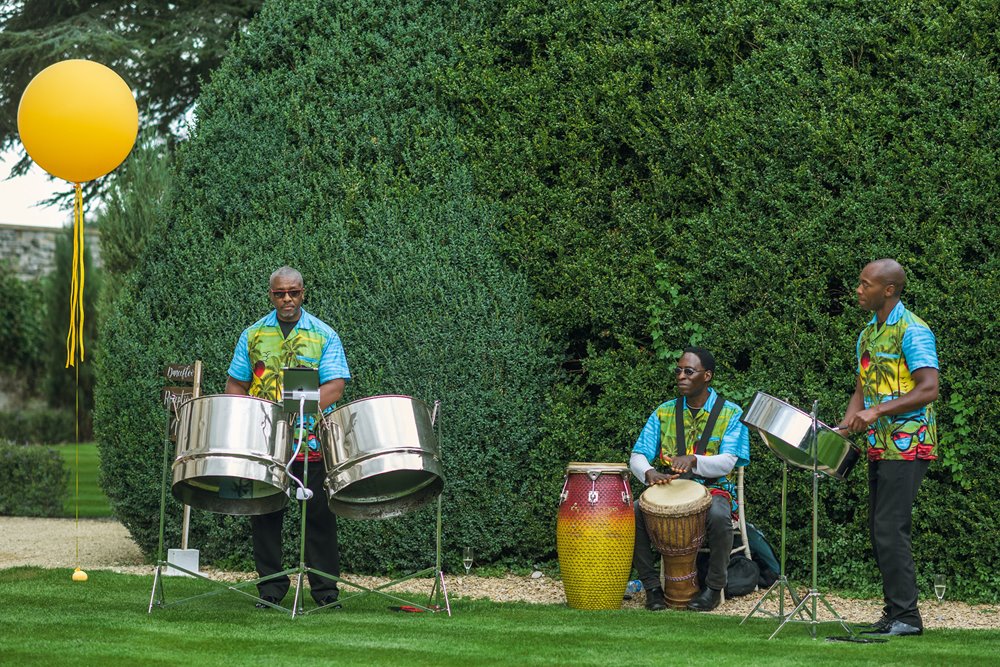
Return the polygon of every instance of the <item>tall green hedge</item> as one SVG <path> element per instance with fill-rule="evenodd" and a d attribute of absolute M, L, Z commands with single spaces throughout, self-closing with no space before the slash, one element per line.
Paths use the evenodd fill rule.
<path fill-rule="evenodd" d="M 937 333 L 942 370 L 941 427 L 944 442 L 917 504 L 914 542 L 922 585 L 934 571 L 949 571 L 960 594 L 997 598 L 993 529 L 1000 521 L 994 491 L 998 483 L 996 375 L 998 240 L 998 5 L 981 1 L 816 3 L 587 1 L 516 0 L 500 4 L 486 27 L 464 43 L 461 65 L 447 75 L 479 193 L 504 204 L 506 252 L 539 295 L 536 309 L 563 353 L 564 379 L 555 386 L 532 467 L 549 471 L 536 497 L 554 499 L 560 481 L 555 462 L 588 457 L 623 460 L 649 412 L 674 390 L 669 370 L 680 347 L 697 342 L 716 352 L 718 388 L 744 404 L 758 388 L 807 409 L 818 398 L 823 420 L 838 421 L 853 388 L 853 342 L 868 316 L 858 310 L 853 292 L 859 270 L 871 259 L 893 255 L 909 270 L 911 285 L 904 299 Z M 822 483 L 820 557 L 823 583 L 874 588 L 877 579 L 865 532 L 867 492 L 861 465 L 847 482 Z M 777 539 L 780 464 L 755 437 L 748 479 L 751 518 Z M 791 576 L 808 576 L 810 499 L 808 475 L 792 474 Z M 553 522 L 541 503 L 536 514 Z"/>
<path fill-rule="evenodd" d="M 196 135 L 182 153 L 167 237 L 149 247 L 109 319 L 98 413 L 106 478 L 117 511 L 147 550 L 153 541 L 159 438 L 152 416 L 161 363 L 198 356 L 208 361 L 210 388 L 219 389 L 236 332 L 266 308 L 261 286 L 277 263 L 299 264 L 310 283 L 309 308 L 340 330 L 356 375 L 350 398 L 393 390 L 442 401 L 449 483 L 445 525 L 448 550 L 473 543 L 484 560 L 553 558 L 556 503 L 564 465 L 569 460 L 623 460 L 650 410 L 674 392 L 669 371 L 679 348 L 696 342 L 716 351 L 718 388 L 744 404 L 759 389 L 806 408 L 817 398 L 823 420 L 837 421 L 853 388 L 853 340 L 868 316 L 857 309 L 852 289 L 863 264 L 882 255 L 899 258 L 912 277 L 905 300 L 936 331 L 942 365 L 941 451 L 917 503 L 914 541 L 922 584 L 938 569 L 951 573 L 957 595 L 995 599 L 999 581 L 991 546 L 1000 515 L 993 497 L 1000 473 L 994 396 L 997 281 L 998 32 L 1000 8 L 984 0 L 931 3 L 842 2 L 788 3 L 612 0 L 428 3 L 357 1 L 332 5 L 304 1 L 268 4 L 204 92 Z M 877 577 L 867 549 L 865 476 L 860 466 L 846 482 L 822 480 L 821 583 L 875 589 Z M 349 568 L 403 567 L 412 563 L 430 524 L 426 513 L 388 524 L 345 523 L 344 552 Z M 776 539 L 781 465 L 755 437 L 747 480 L 751 519 Z M 793 472 L 790 495 L 790 575 L 809 575 L 809 476 Z M 246 558 L 245 522 L 211 516 L 197 519 L 199 538 L 212 556 Z M 562 362 L 554 379 L 544 358 L 547 338 Z"/>
<path fill-rule="evenodd" d="M 549 536 L 536 529 L 531 505 L 521 502 L 524 464 L 538 438 L 537 425 L 553 370 L 542 329 L 533 322 L 527 284 L 501 260 L 495 241 L 499 226 L 495 205 L 476 196 L 455 138 L 458 133 L 437 92 L 434 76 L 454 58 L 451 28 L 464 20 L 456 10 L 415 1 L 330 3 L 303 0 L 267 5 L 205 89 L 198 106 L 197 131 L 181 152 L 165 235 L 150 242 L 108 314 L 98 407 L 103 484 L 120 517 L 147 554 L 156 550 L 163 414 L 157 407 L 160 368 L 167 363 L 203 359 L 207 394 L 221 391 L 239 331 L 268 311 L 267 278 L 274 268 L 287 263 L 303 271 L 307 288 L 305 308 L 333 326 L 342 337 L 353 375 L 344 400 L 396 392 L 442 403 L 440 422 L 447 484 L 444 499 L 445 556 L 457 567 L 459 547 L 474 543 L 484 561 L 527 559 L 547 549 Z M 343 565 L 353 571 L 401 569 L 427 565 L 433 557 L 434 514 L 431 507 L 393 521 L 341 521 Z M 247 520 L 195 512 L 191 541 L 208 561 L 249 563 L 250 540 Z M 170 500 L 167 538 L 175 545 L 181 509 Z M 285 540 L 289 562 L 294 562 L 298 540 Z M 298 527 L 295 511 L 287 513 L 289 531 Z"/>
<path fill-rule="evenodd" d="M 57 517 L 63 515 L 63 504 L 68 492 L 69 473 L 57 449 L 42 446 L 17 444 L 5 439 L 0 439 L 0 515 L 39 517 Z"/>
<path fill-rule="evenodd" d="M 74 442 L 76 438 L 76 415 L 74 410 L 66 409 L 54 409 L 50 407 L 19 407 L 15 409 L 0 410 L 0 439 L 20 444 L 60 444 Z"/>

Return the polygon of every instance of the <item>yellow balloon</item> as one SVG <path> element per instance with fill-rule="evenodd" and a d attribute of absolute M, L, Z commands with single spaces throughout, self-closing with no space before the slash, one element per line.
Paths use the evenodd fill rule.
<path fill-rule="evenodd" d="M 112 171 L 127 157 L 133 146 L 138 132 L 138 112 L 134 97 L 128 86 L 113 70 L 96 62 L 75 59 L 60 62 L 46 68 L 32 79 L 22 95 L 18 110 L 18 127 L 22 143 L 33 160 L 48 173 L 74 183 L 81 183 L 95 179 Z"/>

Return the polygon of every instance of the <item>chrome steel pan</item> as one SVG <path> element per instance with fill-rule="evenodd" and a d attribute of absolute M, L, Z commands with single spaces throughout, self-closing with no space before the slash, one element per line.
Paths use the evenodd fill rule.
<path fill-rule="evenodd" d="M 750 405 L 744 412 L 741 421 L 749 427 L 756 429 L 770 449 L 780 458 L 792 466 L 813 470 L 814 459 L 810 433 L 812 419 L 809 414 L 763 392 L 757 392 Z M 817 471 L 838 479 L 845 478 L 860 457 L 861 451 L 859 447 L 824 423 L 817 421 L 817 444 L 815 460 Z"/>
<path fill-rule="evenodd" d="M 176 455 L 172 468 L 172 493 L 180 501 L 190 506 L 222 514 L 239 515 L 265 514 L 284 508 L 289 499 L 287 493 L 289 481 L 284 465 L 290 455 L 287 423 L 279 404 L 250 396 L 212 395 L 190 400 L 182 405 L 179 412 Z"/>
<path fill-rule="evenodd" d="M 433 430 L 432 415 L 427 405 L 421 401 L 407 396 L 375 396 L 346 404 L 325 417 L 320 425 L 322 449 L 327 472 L 324 483 L 331 511 L 344 517 L 358 519 L 390 518 L 415 510 L 439 495 L 445 485 L 437 439 Z"/>

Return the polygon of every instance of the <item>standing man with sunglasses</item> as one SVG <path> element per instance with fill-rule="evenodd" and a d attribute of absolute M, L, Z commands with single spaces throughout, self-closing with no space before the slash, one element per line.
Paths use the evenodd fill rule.
<path fill-rule="evenodd" d="M 226 393 L 253 396 L 277 402 L 282 400 L 282 369 L 293 367 L 318 368 L 320 387 L 320 406 L 326 413 L 342 395 L 350 374 L 341 340 L 332 328 L 302 308 L 305 292 L 302 275 L 295 269 L 285 266 L 274 271 L 270 278 L 269 298 L 274 310 L 244 330 L 237 344 L 228 373 Z M 308 460 L 308 486 L 314 493 L 307 502 L 305 559 L 308 566 L 336 576 L 340 573 L 336 518 L 327 505 L 322 487 L 324 472 L 314 416 L 308 416 L 293 434 L 297 443 L 301 432 L 305 446 L 292 465 L 292 474 L 301 479 Z M 284 509 L 268 514 L 251 516 L 255 564 L 261 579 L 283 571 L 281 535 L 284 513 Z M 336 604 L 339 594 L 336 581 L 310 572 L 308 576 L 312 598 L 321 606 Z M 278 604 L 289 590 L 288 577 L 279 577 L 258 583 L 258 595 L 267 603 Z M 256 607 L 266 609 L 270 606 L 259 601 Z"/>
<path fill-rule="evenodd" d="M 703 484 L 713 496 L 706 520 L 706 540 L 710 551 L 706 587 L 688 603 L 688 608 L 697 611 L 709 611 L 719 606 L 727 579 L 727 571 L 734 539 L 732 519 L 737 510 L 734 468 L 749 464 L 749 435 L 746 427 L 740 420 L 742 409 L 718 395 L 710 386 L 714 374 L 715 362 L 711 353 L 699 346 L 684 349 L 675 372 L 678 397 L 661 404 L 649 417 L 632 450 L 630 468 L 635 476 L 646 485 L 667 484 L 682 476 Z M 651 611 L 664 610 L 666 603 L 658 572 L 654 566 L 654 552 L 639 504 L 637 500 L 634 504 L 637 531 L 632 564 L 647 593 L 646 608 Z M 657 471 L 656 463 L 668 472 Z M 702 440 L 704 451 L 696 450 Z"/>
<path fill-rule="evenodd" d="M 922 635 L 922 620 L 917 606 L 918 590 L 911 546 L 912 507 L 931 460 L 936 458 L 937 432 L 932 402 L 938 397 L 939 385 L 936 340 L 926 323 L 904 307 L 899 297 L 906 283 L 906 273 L 894 259 L 880 259 L 865 266 L 860 275 L 857 294 L 860 307 L 874 314 L 859 336 L 856 347 L 857 383 L 841 425 L 852 432 L 866 432 L 869 488 L 869 529 L 875 560 L 882 577 L 885 604 L 881 618 L 872 625 L 870 634 L 897 636 Z"/>

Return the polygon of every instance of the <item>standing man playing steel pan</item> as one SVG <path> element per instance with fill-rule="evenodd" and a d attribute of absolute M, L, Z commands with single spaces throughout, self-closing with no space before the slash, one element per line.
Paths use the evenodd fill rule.
<path fill-rule="evenodd" d="M 302 309 L 305 290 L 302 275 L 296 270 L 285 265 L 271 274 L 269 298 L 275 309 L 242 332 L 227 375 L 226 393 L 254 396 L 277 402 L 282 400 L 282 368 L 303 367 L 319 369 L 320 408 L 327 412 L 342 395 L 350 375 L 341 341 L 332 328 Z M 308 566 L 336 576 L 340 573 L 336 518 L 327 505 L 322 487 L 324 473 L 319 443 L 315 434 L 315 416 L 307 416 L 303 441 L 307 446 L 296 458 L 290 470 L 298 479 L 302 478 L 306 448 L 308 452 L 308 485 L 314 495 L 307 501 L 305 558 Z M 266 578 L 283 570 L 281 534 L 284 510 L 251 517 L 255 564 L 260 577 Z M 309 572 L 311 595 L 320 606 L 335 604 L 339 596 L 336 581 Z M 258 583 L 258 595 L 267 603 L 278 604 L 289 590 L 288 577 L 279 577 Z M 300 429 L 294 429 L 294 441 L 298 442 Z M 268 609 L 268 605 L 258 601 L 257 608 Z"/>
<path fill-rule="evenodd" d="M 894 259 L 881 259 L 866 265 L 860 275 L 857 293 L 860 307 L 875 314 L 859 336 L 856 347 L 858 378 L 842 424 L 852 432 L 865 432 L 867 436 L 869 469 L 869 528 L 876 563 L 882 576 L 885 606 L 881 618 L 873 624 L 870 633 L 893 636 L 922 634 L 922 622 L 917 605 L 918 591 L 911 547 L 912 506 L 930 461 L 936 458 L 936 424 L 932 404 L 938 395 L 938 363 L 935 337 L 925 322 L 905 308 L 899 299 L 907 280 L 905 271 Z"/>
<path fill-rule="evenodd" d="M 747 466 L 750 454 L 748 430 L 740 420 L 742 413 L 741 407 L 723 399 L 709 386 L 714 376 L 715 361 L 711 353 L 701 347 L 688 347 L 683 353 L 675 370 L 678 397 L 660 405 L 649 417 L 632 450 L 630 469 L 639 480 L 648 485 L 666 484 L 683 475 L 705 485 L 713 496 L 706 520 L 706 534 L 710 555 L 705 588 L 689 602 L 688 608 L 697 611 L 711 611 L 721 603 L 722 592 L 727 582 L 727 571 L 734 540 L 732 518 L 737 511 L 735 482 L 729 477 L 736 467 Z M 654 563 L 654 553 L 638 501 L 634 504 L 636 530 L 633 565 L 647 593 L 646 609 L 654 611 L 666 609 L 664 593 Z M 696 446 L 706 430 L 709 434 L 704 452 L 696 452 Z M 670 473 L 661 473 L 652 466 L 659 461 Z M 684 453 L 678 453 L 678 434 Z"/>

